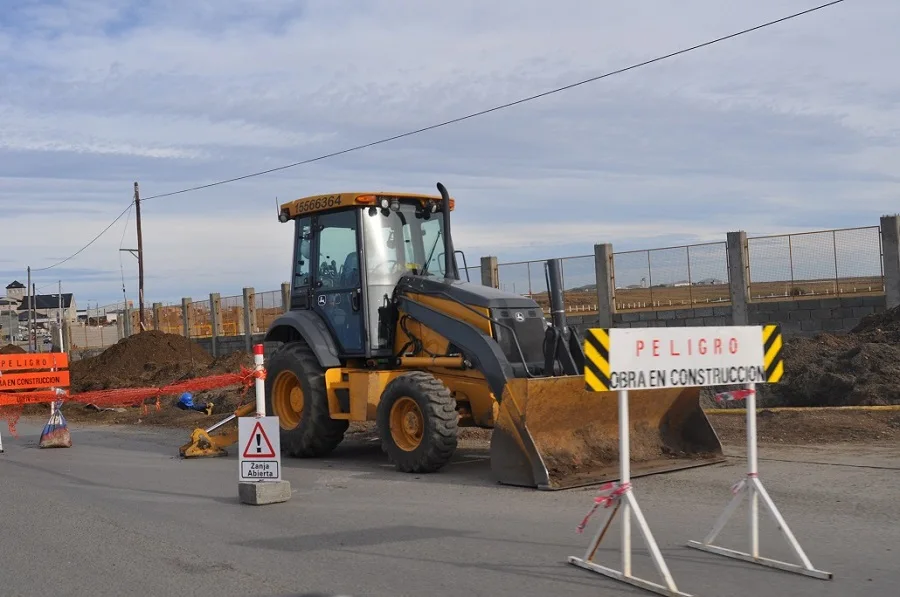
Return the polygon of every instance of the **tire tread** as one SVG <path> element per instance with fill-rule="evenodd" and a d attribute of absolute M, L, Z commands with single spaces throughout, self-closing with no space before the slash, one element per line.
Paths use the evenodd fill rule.
<path fill-rule="evenodd" d="M 275 352 L 269 360 L 277 364 L 282 358 L 286 361 L 285 366 L 293 370 L 302 380 L 305 376 L 310 391 L 304 390 L 304 412 L 299 426 L 294 430 L 281 432 L 282 451 L 286 456 L 303 458 L 322 457 L 332 452 L 343 440 L 345 431 L 349 426 L 349 421 L 332 419 L 329 413 L 324 371 L 312 350 L 303 340 L 286 343 Z M 271 391 L 267 388 L 266 396 L 271 396 Z M 267 411 L 272 407 L 267 404 Z"/>
<path fill-rule="evenodd" d="M 455 452 L 458 444 L 458 417 L 455 400 L 448 388 L 436 377 L 426 371 L 412 371 L 394 379 L 386 388 L 378 409 L 378 425 L 382 438 L 382 449 L 400 471 L 414 473 L 428 473 L 436 471 L 443 467 Z M 417 400 L 425 418 L 425 434 L 419 449 L 412 453 L 404 452 L 395 446 L 390 436 L 389 415 L 392 398 L 396 395 L 405 395 Z M 425 405 L 420 398 L 425 398 Z"/>

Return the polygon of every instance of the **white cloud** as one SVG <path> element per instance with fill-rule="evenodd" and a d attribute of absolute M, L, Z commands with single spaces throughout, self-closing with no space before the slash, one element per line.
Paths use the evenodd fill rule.
<path fill-rule="evenodd" d="M 410 130 L 640 61 L 813 6 L 800 0 L 723 5 L 709 0 L 631 4 L 608 2 L 536 2 L 453 3 L 350 1 L 321 3 L 152 0 L 144 3 L 100 0 L 33 1 L 0 15 L 0 203 L 6 228 L 0 239 L 6 255 L 40 268 L 79 249 L 125 207 L 135 179 L 147 196 L 273 167 Z M 725 231 L 740 228 L 755 234 L 874 224 L 881 213 L 895 211 L 900 84 L 885 75 L 899 49 L 900 6 L 888 0 L 849 2 L 784 24 L 546 98 L 407 139 L 267 176 L 145 203 L 148 297 L 157 301 L 217 291 L 238 294 L 243 285 L 275 289 L 286 277 L 291 231 L 274 220 L 274 201 L 334 190 L 384 188 L 433 192 L 438 179 L 458 198 L 456 244 L 473 263 L 483 254 L 497 254 L 502 261 L 590 253 L 594 242 L 613 242 L 617 250 L 724 239 Z M 120 298 L 123 221 L 76 259 L 38 276 L 100 300 Z M 126 284 L 133 297 L 136 278 L 134 259 L 124 253 Z M 134 246 L 134 232 L 128 229 L 124 246 Z"/>

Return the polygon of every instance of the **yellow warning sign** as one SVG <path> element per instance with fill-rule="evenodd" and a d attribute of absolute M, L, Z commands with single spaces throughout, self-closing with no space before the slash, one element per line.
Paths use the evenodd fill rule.
<path fill-rule="evenodd" d="M 777 383 L 783 375 L 784 371 L 783 358 L 782 354 L 783 342 L 781 331 L 779 325 L 764 325 L 763 330 L 764 360 L 763 358 L 766 380 L 769 383 Z"/>
<path fill-rule="evenodd" d="M 610 337 L 608 328 L 593 328 L 587 330 L 584 349 L 585 353 L 585 381 L 587 390 L 597 392 L 608 391 L 610 383 L 610 364 L 609 360 L 610 348 Z"/>

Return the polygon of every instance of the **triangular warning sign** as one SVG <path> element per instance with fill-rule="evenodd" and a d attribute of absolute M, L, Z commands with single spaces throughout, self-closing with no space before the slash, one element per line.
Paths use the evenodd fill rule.
<path fill-rule="evenodd" d="M 264 430 L 260 422 L 258 420 L 250 435 L 250 437 L 243 453 L 243 458 L 252 458 L 256 457 L 263 458 L 275 458 L 275 451 Z"/>

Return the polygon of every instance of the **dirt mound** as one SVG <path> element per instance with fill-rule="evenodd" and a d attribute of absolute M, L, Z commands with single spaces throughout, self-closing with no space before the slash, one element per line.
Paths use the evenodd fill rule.
<path fill-rule="evenodd" d="M 871 334 L 885 335 L 900 334 L 900 307 L 896 307 L 884 312 L 870 315 L 863 318 L 860 322 L 851 332 L 851 334 L 861 335 L 873 335 Z"/>
<path fill-rule="evenodd" d="M 26 350 L 16 345 L 10 344 L 6 344 L 8 345 L 0 347 L 0 354 L 19 354 L 26 353 Z"/>
<path fill-rule="evenodd" d="M 787 340 L 784 347 L 785 374 L 780 383 L 760 386 L 760 406 L 815 406 L 880 405 L 900 404 L 900 307 L 866 317 L 848 334 L 823 334 L 813 337 L 800 337 Z"/>
<path fill-rule="evenodd" d="M 72 372 L 72 388 L 74 392 L 125 387 L 157 386 L 188 378 L 212 374 L 211 367 L 224 373 L 222 361 L 217 362 L 199 345 L 182 336 L 155 331 L 146 331 L 122 340 L 95 357 L 73 362 L 70 368 Z M 239 357 L 229 356 L 234 359 Z"/>

